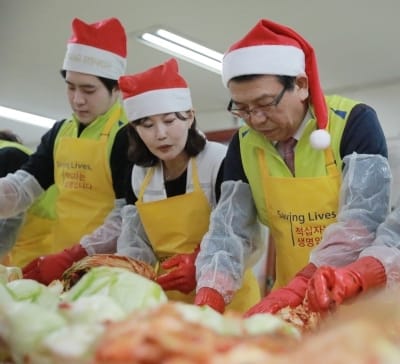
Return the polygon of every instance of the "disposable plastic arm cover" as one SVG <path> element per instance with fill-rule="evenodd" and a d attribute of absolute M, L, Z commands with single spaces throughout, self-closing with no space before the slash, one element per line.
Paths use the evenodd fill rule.
<path fill-rule="evenodd" d="M 321 243 L 311 252 L 310 261 L 317 266 L 325 265 L 342 266 L 354 262 L 362 251 L 373 243 L 377 227 L 384 221 L 389 212 L 390 204 L 391 173 L 387 159 L 379 155 L 353 154 L 344 157 L 345 168 L 344 168 L 337 222 L 330 225 L 325 229 Z"/>
<path fill-rule="evenodd" d="M 261 256 L 265 246 L 261 238 L 261 230 L 249 184 L 238 181 L 226 181 L 221 186 L 221 197 L 216 207 L 211 214 L 209 230 L 202 239 L 200 251 L 196 261 L 196 272 L 197 284 L 196 291 L 203 287 L 209 287 L 218 291 L 224 298 L 226 304 L 230 303 L 233 295 L 241 286 L 245 269 L 254 265 Z"/>
<path fill-rule="evenodd" d="M 14 216 L 26 210 L 44 191 L 34 176 L 22 170 L 19 170 L 12 174 L 8 174 L 6 177 L 0 178 L 0 218 L 6 218 Z"/>
<path fill-rule="evenodd" d="M 5 219 L 0 219 L 0 255 L 7 253 L 14 246 L 18 236 L 19 230 L 22 225 L 24 221 L 24 213 L 20 213 L 14 217 L 12 217 Z"/>
<path fill-rule="evenodd" d="M 360 257 L 367 256 L 371 256 L 379 260 L 383 265 L 385 269 L 387 286 L 389 287 L 394 286 L 398 286 L 400 279 L 400 206 L 397 206 L 396 209 L 391 212 L 383 223 L 378 227 L 375 240 L 371 246 L 364 249 L 360 256 Z"/>
<path fill-rule="evenodd" d="M 132 205 L 127 205 L 122 210 L 122 230 L 117 242 L 117 254 L 126 256 L 143 261 L 153 266 L 157 261 L 155 255 L 140 219 L 136 206 Z"/>
<path fill-rule="evenodd" d="M 79 243 L 83 246 L 89 255 L 98 254 L 114 254 L 117 249 L 117 239 L 121 232 L 121 226 L 122 222 L 121 211 L 126 204 L 126 199 L 116 199 L 114 203 L 114 207 L 113 209 L 106 218 L 103 224 L 92 233 L 83 237 Z"/>

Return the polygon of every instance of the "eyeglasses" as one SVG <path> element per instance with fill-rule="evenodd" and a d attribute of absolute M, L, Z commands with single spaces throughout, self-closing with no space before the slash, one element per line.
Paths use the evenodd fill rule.
<path fill-rule="evenodd" d="M 262 115 L 264 117 L 270 112 L 271 112 L 274 107 L 278 106 L 284 95 L 287 89 L 285 86 L 280 93 L 269 103 L 252 109 L 238 109 L 232 108 L 234 105 L 232 100 L 230 100 L 227 110 L 236 117 L 241 118 L 245 120 L 250 120 L 252 115 L 258 116 Z"/>

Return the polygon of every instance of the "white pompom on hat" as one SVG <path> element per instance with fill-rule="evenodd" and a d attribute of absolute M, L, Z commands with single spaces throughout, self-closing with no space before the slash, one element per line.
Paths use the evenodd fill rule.
<path fill-rule="evenodd" d="M 222 79 L 226 88 L 231 79 L 238 76 L 262 74 L 275 75 L 297 76 L 305 73 L 308 77 L 310 98 L 317 124 L 318 130 L 314 131 L 310 137 L 310 144 L 317 149 L 327 149 L 330 144 L 330 134 L 326 129 L 328 125 L 328 111 L 325 99 L 320 83 L 316 58 L 313 47 L 301 36 L 292 29 L 266 19 L 262 19 L 240 40 L 230 47 L 224 56 L 222 66 Z"/>
<path fill-rule="evenodd" d="M 119 82 L 119 87 L 122 93 L 124 106 L 129 121 L 137 120 L 146 117 L 154 115 L 175 112 L 186 111 L 192 109 L 192 102 L 190 90 L 184 78 L 179 74 L 178 63 L 173 57 L 166 62 L 140 73 L 120 77 Z"/>
<path fill-rule="evenodd" d="M 72 34 L 68 42 L 62 70 L 78 72 L 116 80 L 126 72 L 127 58 L 127 42 L 125 29 L 117 18 L 111 18 L 88 24 L 77 18 L 72 21 Z"/>

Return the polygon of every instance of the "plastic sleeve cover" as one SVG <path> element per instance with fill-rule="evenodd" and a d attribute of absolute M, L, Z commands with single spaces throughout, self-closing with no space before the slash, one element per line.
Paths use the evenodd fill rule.
<path fill-rule="evenodd" d="M 14 173 L 10 174 L 0 179 L 0 218 L 5 218 L 12 217 L 28 209 L 32 204 L 44 191 L 33 175 L 23 170 L 19 170 Z"/>
<path fill-rule="evenodd" d="M 89 255 L 98 254 L 114 254 L 117 249 L 117 239 L 121 232 L 121 226 L 122 222 L 121 211 L 126 204 L 126 200 L 124 198 L 120 199 L 116 199 L 114 203 L 114 207 L 105 219 L 104 223 L 90 234 L 83 236 L 80 242 Z"/>
<path fill-rule="evenodd" d="M 127 205 L 122 210 L 122 224 L 121 233 L 117 241 L 117 254 L 126 256 L 143 261 L 153 266 L 156 264 L 157 260 L 141 221 L 137 208 L 133 205 Z"/>
<path fill-rule="evenodd" d="M 372 245 L 363 250 L 359 257 L 371 256 L 379 260 L 385 268 L 386 278 L 386 283 L 388 287 L 398 286 L 400 279 L 400 206 L 397 206 L 388 216 L 384 222 L 378 227 L 375 240 Z"/>
<path fill-rule="evenodd" d="M 203 287 L 208 287 L 217 290 L 223 297 L 226 304 L 230 303 L 234 293 L 241 287 L 245 269 L 254 265 L 261 256 L 265 246 L 261 237 L 261 230 L 249 184 L 239 181 L 225 181 L 221 186 L 221 197 L 216 207 L 211 214 L 209 230 L 202 239 L 200 252 L 196 260 L 197 293 Z"/>
<path fill-rule="evenodd" d="M 379 155 L 371 155 L 354 153 L 344 158 L 345 167 L 343 173 L 337 221 L 325 229 L 321 243 L 311 252 L 310 261 L 317 266 L 328 265 L 339 267 L 354 262 L 362 251 L 373 243 L 378 226 L 384 221 L 390 210 L 390 193 L 392 176 L 387 159 Z"/>

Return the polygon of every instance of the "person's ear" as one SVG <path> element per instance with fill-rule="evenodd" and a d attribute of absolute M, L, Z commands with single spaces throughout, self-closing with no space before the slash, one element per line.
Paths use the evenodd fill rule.
<path fill-rule="evenodd" d="M 295 89 L 297 92 L 301 100 L 304 101 L 309 97 L 309 85 L 307 76 L 304 74 L 296 77 L 295 84 Z"/>
<path fill-rule="evenodd" d="M 123 101 L 122 97 L 122 93 L 121 93 L 119 88 L 120 87 L 116 86 L 112 88 L 111 93 L 111 97 L 112 97 L 114 101 L 119 100 L 122 102 Z"/>
<path fill-rule="evenodd" d="M 190 109 L 188 112 L 188 114 L 189 128 L 191 127 L 194 121 L 195 116 L 195 112 L 194 109 Z"/>

